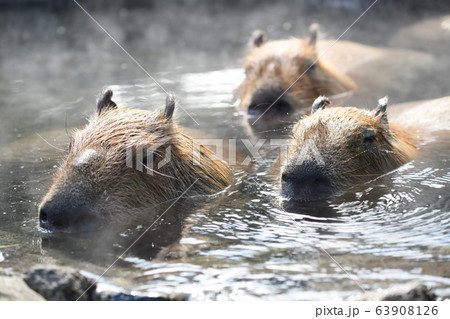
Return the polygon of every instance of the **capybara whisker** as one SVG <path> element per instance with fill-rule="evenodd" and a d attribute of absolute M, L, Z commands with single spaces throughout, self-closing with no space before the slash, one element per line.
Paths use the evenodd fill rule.
<path fill-rule="evenodd" d="M 146 170 L 147 168 L 147 170 L 152 172 L 152 173 L 156 174 L 169 178 L 176 179 L 175 177 L 167 175 L 157 171 L 142 163 L 141 163 Z"/>
<path fill-rule="evenodd" d="M 370 150 L 366 150 L 361 152 L 360 152 L 341 162 L 341 164 L 344 164 L 357 157 L 360 156 L 369 151 Z"/>
<path fill-rule="evenodd" d="M 360 172 L 369 167 L 371 166 L 369 165 L 367 165 L 363 167 L 357 167 L 359 168 L 343 171 L 342 174 L 354 173 L 352 172 L 360 171 Z M 364 173 L 359 176 L 366 176 L 369 175 L 367 174 L 369 173 Z M 357 174 L 352 174 L 352 176 L 358 176 Z M 376 174 L 374 175 L 378 175 L 380 174 Z"/>
<path fill-rule="evenodd" d="M 371 178 L 379 176 L 379 174 L 372 174 L 356 175 L 356 174 L 353 176 L 358 177 L 369 177 Z"/>
<path fill-rule="evenodd" d="M 36 135 L 37 135 L 46 143 L 53 148 L 59 151 L 66 152 L 67 152 L 66 150 L 59 148 L 49 142 L 43 137 L 38 133 L 36 131 Z"/>

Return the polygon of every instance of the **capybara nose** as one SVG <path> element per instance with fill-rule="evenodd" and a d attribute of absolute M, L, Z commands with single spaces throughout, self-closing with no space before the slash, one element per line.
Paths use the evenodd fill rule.
<path fill-rule="evenodd" d="M 45 229 L 53 231 L 57 231 L 66 228 L 70 225 L 70 215 L 72 214 L 66 212 L 64 208 L 52 202 L 44 202 L 39 208 L 39 218 L 40 226 Z"/>
<path fill-rule="evenodd" d="M 312 166 L 310 166 L 299 168 L 295 168 L 290 170 L 286 170 L 282 173 L 281 178 L 282 193 L 286 198 L 303 201 L 319 200 L 330 196 L 332 183 L 330 178 L 326 176 L 321 168 L 315 165 Z"/>
<path fill-rule="evenodd" d="M 61 205 L 50 201 L 42 204 L 39 208 L 39 219 L 40 227 L 53 232 L 82 232 L 94 230 L 100 226 L 99 219 L 94 216 L 86 207 L 78 206 Z"/>
<path fill-rule="evenodd" d="M 267 117 L 284 115 L 288 115 L 291 110 L 291 106 L 282 95 L 283 92 L 259 92 L 253 95 L 251 102 L 248 108 L 248 113 L 253 116 L 259 116 L 264 113 L 264 117 Z"/>
<path fill-rule="evenodd" d="M 44 228 L 46 228 L 46 227 L 48 223 L 48 218 L 46 209 L 45 209 L 41 207 L 39 209 L 39 216 L 40 226 Z"/>

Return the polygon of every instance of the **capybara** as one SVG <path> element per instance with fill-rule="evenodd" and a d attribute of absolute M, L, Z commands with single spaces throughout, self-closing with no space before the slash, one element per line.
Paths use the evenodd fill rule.
<path fill-rule="evenodd" d="M 406 127 L 389 122 L 386 110 L 387 106 L 387 98 L 380 99 L 377 108 L 373 110 L 366 110 L 353 107 L 334 107 L 328 108 L 329 100 L 324 97 L 319 97 L 313 103 L 311 115 L 304 117 L 293 128 L 293 142 L 288 148 L 287 157 L 281 169 L 281 185 L 283 198 L 305 201 L 321 200 L 345 191 L 355 184 L 368 181 L 380 175 L 388 172 L 412 160 L 416 156 L 418 143 L 416 132 L 409 131 Z"/>
<path fill-rule="evenodd" d="M 368 101 L 374 100 L 382 96 L 387 95 L 397 103 L 404 101 L 421 100 L 443 95 L 447 93 L 444 80 L 440 81 L 443 65 L 433 54 L 407 49 L 381 48 L 343 40 L 336 41 L 331 39 L 318 41 L 317 50 L 321 56 L 357 83 L 358 87 L 352 94 L 345 97 L 346 105 L 359 105 L 364 106 L 368 105 Z M 335 104 L 341 104 L 345 102 L 330 96 L 330 100 Z"/>
<path fill-rule="evenodd" d="M 393 47 L 401 47 L 414 49 L 434 54 L 439 56 L 448 57 L 448 50 L 450 39 L 450 15 L 447 13 L 446 15 L 424 19 L 412 24 L 409 24 L 392 34 L 389 41 L 389 45 Z"/>
<path fill-rule="evenodd" d="M 311 103 L 320 95 L 326 95 L 334 103 L 341 103 L 345 101 L 351 105 L 366 105 L 371 99 L 375 99 L 382 95 L 392 96 L 397 102 L 402 101 L 429 98 L 441 95 L 447 92 L 444 79 L 436 86 L 436 76 L 442 76 L 442 64 L 432 54 L 405 49 L 380 48 L 342 40 L 317 40 L 317 26 L 313 25 L 310 29 L 310 36 L 304 39 L 292 39 L 266 42 L 263 32 L 255 32 L 251 42 L 253 48 L 245 60 L 244 64 L 246 76 L 242 83 L 234 91 L 235 97 L 240 99 L 239 109 L 249 113 L 251 118 L 256 117 L 266 123 L 273 120 L 296 120 L 298 116 L 309 112 Z"/>
<path fill-rule="evenodd" d="M 244 65 L 246 76 L 244 80 L 234 92 L 235 97 L 240 99 L 239 108 L 253 116 L 267 120 L 284 116 L 291 116 L 306 111 L 317 96 L 322 95 L 334 96 L 355 90 L 356 85 L 349 77 L 335 69 L 319 58 L 316 45 L 317 40 L 318 26 L 315 24 L 310 27 L 308 38 L 300 39 L 279 40 L 266 42 L 265 35 L 262 31 L 255 31 L 251 39 L 252 50 L 245 60 Z"/>
<path fill-rule="evenodd" d="M 39 209 L 40 226 L 50 231 L 63 232 L 75 232 L 96 230 L 106 223 L 126 222 L 135 215 L 145 213 L 156 214 L 159 204 L 174 201 L 180 196 L 189 197 L 215 193 L 223 189 L 231 183 L 232 176 L 227 164 L 219 159 L 206 147 L 197 143 L 180 129 L 172 118 L 175 107 L 175 101 L 173 95 L 168 95 L 165 109 L 153 112 L 126 108 L 118 108 L 111 99 L 113 91 L 105 90 L 97 101 L 97 110 L 85 128 L 74 132 L 69 145 L 69 151 L 54 178 L 52 186 L 41 202 Z"/>

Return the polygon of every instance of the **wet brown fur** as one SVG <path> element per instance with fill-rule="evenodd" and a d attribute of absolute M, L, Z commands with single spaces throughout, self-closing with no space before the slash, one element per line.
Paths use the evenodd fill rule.
<path fill-rule="evenodd" d="M 349 188 L 355 184 L 368 181 L 380 175 L 391 171 L 415 158 L 417 151 L 418 140 L 407 130 L 402 126 L 387 122 L 387 118 L 385 113 L 376 114 L 376 112 L 352 107 L 333 107 L 318 110 L 312 114 L 301 119 L 293 128 L 293 143 L 288 149 L 287 159 L 282 167 L 280 172 L 284 172 L 294 169 L 302 149 L 308 140 L 312 141 L 316 147 L 323 160 L 323 172 L 331 181 L 332 193 L 340 192 Z M 371 143 L 364 143 L 364 136 L 374 132 L 374 138 Z M 308 155 L 299 162 L 318 161 Z"/>
<path fill-rule="evenodd" d="M 89 123 L 84 129 L 74 132 L 69 147 L 69 152 L 58 171 L 51 187 L 41 203 L 77 201 L 77 205 L 90 207 L 91 211 L 103 220 L 111 220 L 120 221 L 129 219 L 131 215 L 150 209 L 152 213 L 159 204 L 173 201 L 189 188 L 184 197 L 211 194 L 222 190 L 231 183 L 232 176 L 227 164 L 215 157 L 211 150 L 204 146 L 200 146 L 181 130 L 167 113 L 168 109 L 154 112 L 133 109 L 119 108 L 112 104 L 105 107 L 99 106 L 96 114 L 90 119 Z M 163 138 L 171 138 L 157 149 L 157 157 L 153 166 L 155 170 L 153 175 L 147 174 L 146 169 L 142 172 L 126 165 L 126 149 L 132 147 L 134 156 L 137 148 L 142 147 L 145 155 L 147 150 Z M 157 163 L 163 158 L 167 147 L 171 148 L 171 161 L 157 169 Z M 78 163 L 81 154 L 88 154 L 85 150 L 93 150 L 95 156 L 85 163 Z M 197 152 L 193 153 L 194 143 L 200 150 L 200 158 Z M 198 164 L 194 165 L 193 156 Z"/>
<path fill-rule="evenodd" d="M 279 92 L 276 97 L 289 88 L 284 97 L 289 103 L 295 113 L 308 111 L 314 99 L 321 95 L 331 96 L 346 92 L 356 90 L 356 85 L 349 77 L 335 69 L 322 60 L 318 60 L 312 68 L 308 69 L 318 58 L 315 38 L 318 34 L 302 39 L 295 38 L 288 40 L 282 40 L 266 42 L 259 40 L 245 60 L 244 66 L 246 75 L 245 79 L 234 92 L 236 98 L 240 98 L 240 110 L 247 110 L 251 104 L 253 96 L 258 92 Z M 271 97 L 267 102 L 267 107 L 276 101 Z"/>

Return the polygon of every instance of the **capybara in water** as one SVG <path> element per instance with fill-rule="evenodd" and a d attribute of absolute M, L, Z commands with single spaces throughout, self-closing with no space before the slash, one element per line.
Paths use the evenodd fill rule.
<path fill-rule="evenodd" d="M 264 33 L 255 30 L 251 40 L 252 50 L 245 60 L 244 66 L 246 75 L 245 79 L 234 92 L 235 97 L 240 99 L 240 109 L 248 112 L 251 116 L 260 117 L 266 120 L 288 115 L 291 116 L 303 111 L 308 110 L 311 104 L 317 96 L 322 95 L 332 96 L 355 90 L 356 85 L 349 77 L 333 68 L 321 59 L 319 60 L 316 46 L 318 27 L 315 23 L 310 28 L 309 38 L 301 39 L 295 39 L 272 41 L 266 42 Z"/>
<path fill-rule="evenodd" d="M 324 97 L 319 97 L 314 102 L 312 108 L 312 114 L 300 120 L 293 128 L 293 142 L 288 148 L 287 157 L 281 169 L 281 185 L 283 197 L 301 201 L 321 200 L 344 191 L 356 184 L 368 181 L 380 175 L 388 172 L 410 161 L 416 156 L 418 140 L 413 132 L 400 125 L 389 123 L 386 111 L 387 105 L 387 98 L 380 99 L 377 108 L 373 110 L 366 110 L 353 107 L 336 107 L 326 108 L 330 101 Z"/>
<path fill-rule="evenodd" d="M 381 94 L 395 97 L 395 101 L 400 101 L 429 98 L 446 93 L 444 77 L 436 86 L 436 77 L 442 77 L 442 63 L 430 54 L 406 49 L 389 49 L 370 46 L 344 40 L 317 40 L 317 26 L 310 27 L 310 36 L 304 39 L 294 39 L 266 42 L 263 32 L 255 32 L 251 42 L 253 48 L 244 63 L 246 76 L 241 85 L 233 91 L 236 98 L 240 98 L 239 108 L 266 123 L 271 120 L 295 120 L 299 114 L 309 113 L 309 106 L 318 95 L 327 95 L 333 103 L 341 103 L 347 100 L 352 105 L 364 105 L 369 100 L 378 98 Z"/>
<path fill-rule="evenodd" d="M 97 103 L 97 111 L 92 117 L 86 127 L 75 132 L 71 138 L 68 154 L 60 167 L 48 192 L 40 204 L 39 211 L 40 226 L 50 231 L 65 232 L 74 232 L 94 230 L 106 223 L 126 221 L 141 212 L 156 213 L 158 204 L 173 201 L 180 196 L 187 197 L 210 194 L 220 191 L 230 184 L 232 176 L 227 164 L 216 157 L 207 147 L 198 144 L 191 138 L 182 132 L 172 118 L 175 107 L 174 96 L 168 95 L 165 109 L 152 112 L 118 107 L 111 99 L 113 91 L 107 90 L 102 94 Z"/>
<path fill-rule="evenodd" d="M 392 35 L 389 41 L 389 46 L 396 47 L 410 48 L 434 54 L 439 56 L 448 57 L 448 44 L 450 40 L 450 16 L 447 11 L 446 15 L 419 20 L 412 24 L 407 24 L 405 27 L 401 28 Z"/>

